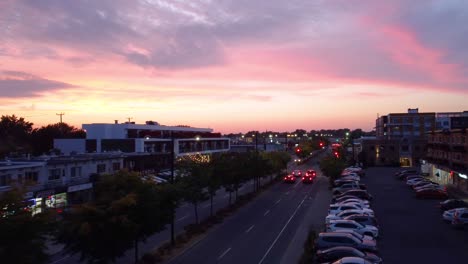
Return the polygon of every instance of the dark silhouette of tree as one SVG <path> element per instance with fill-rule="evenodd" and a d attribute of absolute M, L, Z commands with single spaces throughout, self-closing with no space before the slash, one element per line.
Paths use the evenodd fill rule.
<path fill-rule="evenodd" d="M 31 134 L 31 141 L 34 151 L 34 155 L 39 155 L 50 152 L 53 148 L 53 139 L 72 138 L 85 138 L 86 134 L 84 130 L 76 128 L 65 123 L 57 123 L 49 125 L 36 129 L 34 129 Z"/>
<path fill-rule="evenodd" d="M 1 117 L 0 122 L 0 158 L 4 157 L 10 153 L 15 152 L 26 153 L 30 152 L 31 148 L 30 143 L 30 134 L 32 130 L 33 123 L 27 122 L 23 117 L 19 118 L 14 115 L 10 116 L 6 115 Z"/>
<path fill-rule="evenodd" d="M 164 185 L 160 186 L 149 182 L 143 182 L 139 176 L 125 171 L 122 171 L 113 175 L 107 175 L 95 186 L 95 201 L 75 207 L 71 212 L 65 215 L 57 236 L 57 240 L 65 245 L 65 249 L 73 253 L 80 253 L 82 260 L 86 259 L 90 263 L 108 263 L 123 255 L 125 251 L 133 246 L 135 247 L 135 261 L 138 261 L 138 242 L 143 241 L 149 236 L 163 229 L 165 225 L 169 223 L 171 216 L 171 209 L 167 192 L 163 191 Z"/>
<path fill-rule="evenodd" d="M 49 212 L 40 213 L 33 216 L 27 208 L 27 203 L 24 199 L 25 190 L 15 189 L 2 194 L 0 198 L 0 258 L 2 263 L 45 263 L 48 258 L 47 254 L 44 252 L 46 239 L 53 229 L 53 214 Z"/>

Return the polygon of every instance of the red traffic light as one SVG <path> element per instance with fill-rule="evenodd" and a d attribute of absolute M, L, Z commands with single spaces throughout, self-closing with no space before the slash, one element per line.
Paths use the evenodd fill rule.
<path fill-rule="evenodd" d="M 319 143 L 320 147 L 323 147 L 323 142 L 321 142 Z"/>
<path fill-rule="evenodd" d="M 300 153 L 301 151 L 300 147 L 299 149 L 298 147 L 296 150 L 296 153 Z"/>

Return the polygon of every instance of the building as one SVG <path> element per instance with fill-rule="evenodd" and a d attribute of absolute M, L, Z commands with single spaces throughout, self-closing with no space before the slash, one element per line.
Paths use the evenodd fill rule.
<path fill-rule="evenodd" d="M 427 156 L 422 165 L 421 169 L 429 175 L 433 180 L 445 185 L 452 185 L 468 193 L 468 136 L 467 131 L 468 125 L 463 128 L 449 129 L 436 131 L 428 134 L 428 147 Z"/>
<path fill-rule="evenodd" d="M 355 149 L 361 150 L 354 155 L 358 155 L 358 160 L 369 166 L 397 166 L 410 167 L 420 163 L 420 160 L 426 156 L 427 132 L 435 131 L 436 123 L 436 113 L 430 112 L 424 113 L 420 113 L 418 108 L 413 109 L 409 108 L 407 113 L 390 113 L 387 115 L 378 117 L 376 121 L 376 137 L 366 137 L 361 139 L 355 140 Z"/>
<path fill-rule="evenodd" d="M 83 124 L 82 127 L 86 132 L 86 139 L 54 139 L 54 147 L 66 154 L 73 153 L 100 153 L 114 151 L 120 151 L 126 153 L 170 153 L 173 151 L 176 156 L 186 155 L 196 153 L 207 154 L 228 151 L 230 147 L 230 139 L 221 137 L 220 133 L 213 133 L 212 129 L 206 128 L 196 128 L 185 126 L 164 126 L 152 121 L 147 121 L 146 124 L 136 124 L 132 122 L 108 124 Z"/>
<path fill-rule="evenodd" d="M 93 153 L 68 156 L 42 156 L 37 158 L 26 160 L 9 160 L 4 162 L 0 162 L 0 193 L 11 190 L 14 186 L 26 188 L 26 198 L 30 202 L 33 213 L 37 213 L 46 208 L 63 208 L 70 204 L 80 203 L 91 199 L 93 185 L 100 174 L 110 174 L 122 169 L 124 165 L 124 156 L 120 153 Z"/>
<path fill-rule="evenodd" d="M 440 130 L 456 128 L 460 128 L 464 127 L 460 122 L 465 123 L 465 128 L 468 121 L 468 111 L 463 111 L 465 112 L 444 112 L 436 113 L 436 130 Z M 454 122 L 452 126 L 452 121 Z"/>

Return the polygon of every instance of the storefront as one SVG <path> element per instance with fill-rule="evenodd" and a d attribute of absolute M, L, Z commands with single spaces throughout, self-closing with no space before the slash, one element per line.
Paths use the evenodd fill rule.
<path fill-rule="evenodd" d="M 86 184 L 82 184 L 71 186 L 69 186 L 67 190 L 68 196 L 68 200 L 69 204 L 79 204 L 90 201 L 92 197 L 93 183 L 84 183 Z"/>

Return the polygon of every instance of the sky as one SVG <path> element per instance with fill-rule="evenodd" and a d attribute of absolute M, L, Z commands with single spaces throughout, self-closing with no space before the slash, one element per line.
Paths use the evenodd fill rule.
<path fill-rule="evenodd" d="M 385 1 L 365 0 L 137 0 L 64 1 L 60 0 L 0 0 L 0 114 L 21 116 L 38 126 L 59 122 L 61 112 L 64 122 L 79 127 L 84 123 L 112 123 L 116 120 L 142 123 L 150 119 L 164 125 L 187 125 L 212 128 L 216 131 L 225 133 L 255 130 L 290 131 L 297 129 L 361 128 L 368 131 L 374 128 L 376 116 L 397 112 L 406 112 L 408 108 L 419 108 L 420 112 L 468 111 L 468 0 L 389 0 Z"/>

